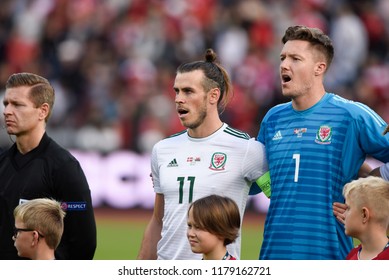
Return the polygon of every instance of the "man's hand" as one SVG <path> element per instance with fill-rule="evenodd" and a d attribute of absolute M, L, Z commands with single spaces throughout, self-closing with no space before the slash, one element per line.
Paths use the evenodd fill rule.
<path fill-rule="evenodd" d="M 337 220 L 343 224 L 344 224 L 345 218 L 345 212 L 347 208 L 346 204 L 341 203 L 337 202 L 334 202 L 333 205 L 333 211 L 334 215 L 337 219 Z"/>

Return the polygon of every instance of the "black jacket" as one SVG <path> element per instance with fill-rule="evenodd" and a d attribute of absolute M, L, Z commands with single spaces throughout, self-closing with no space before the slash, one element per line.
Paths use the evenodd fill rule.
<path fill-rule="evenodd" d="M 83 171 L 78 161 L 66 150 L 59 145 L 45 133 L 38 147 L 24 155 L 19 153 L 15 144 L 8 150 L 3 152 L 0 156 L 0 259 L 18 259 L 17 252 L 12 239 L 14 224 L 13 209 L 23 200 L 45 197 L 53 198 L 62 202 L 66 212 L 64 223 L 64 233 L 60 244 L 55 253 L 57 259 L 93 259 L 96 247 L 96 227 L 89 186 Z"/>

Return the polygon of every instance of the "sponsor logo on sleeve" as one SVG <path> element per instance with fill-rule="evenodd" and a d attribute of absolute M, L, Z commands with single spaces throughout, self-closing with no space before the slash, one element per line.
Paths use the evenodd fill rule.
<path fill-rule="evenodd" d="M 19 200 L 19 205 L 29 201 L 29 200 L 21 198 Z"/>
<path fill-rule="evenodd" d="M 64 211 L 85 211 L 87 206 L 86 202 L 63 202 L 62 201 L 61 206 Z"/>

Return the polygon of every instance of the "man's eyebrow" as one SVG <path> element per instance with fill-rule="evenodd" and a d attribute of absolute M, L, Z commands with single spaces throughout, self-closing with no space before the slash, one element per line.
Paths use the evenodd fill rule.
<path fill-rule="evenodd" d="M 302 55 L 295 53 L 283 53 L 279 56 L 282 56 L 287 57 L 285 56 L 292 57 L 304 57 Z"/>
<path fill-rule="evenodd" d="M 177 91 L 180 89 L 183 91 L 187 91 L 192 90 L 195 88 L 188 86 L 180 88 L 178 87 L 173 87 L 174 90 Z"/>

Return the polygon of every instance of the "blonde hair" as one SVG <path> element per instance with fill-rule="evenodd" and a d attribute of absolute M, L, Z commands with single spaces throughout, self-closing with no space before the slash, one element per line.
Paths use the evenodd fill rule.
<path fill-rule="evenodd" d="M 347 199 L 352 199 L 356 203 L 357 207 L 366 207 L 372 211 L 373 216 L 378 223 L 386 227 L 389 225 L 389 182 L 380 177 L 370 176 L 365 178 L 361 178 L 352 181 L 344 186 L 343 191 L 343 196 Z"/>
<path fill-rule="evenodd" d="M 15 219 L 20 219 L 24 223 L 26 228 L 34 229 L 44 236 L 46 242 L 48 246 L 52 249 L 56 249 L 60 242 L 63 233 L 64 227 L 64 218 L 66 214 L 62 208 L 60 202 L 52 199 L 46 198 L 37 198 L 23 203 L 18 205 L 14 210 L 14 215 Z"/>

